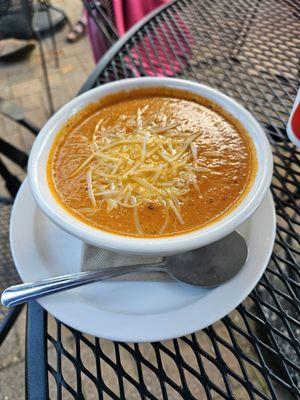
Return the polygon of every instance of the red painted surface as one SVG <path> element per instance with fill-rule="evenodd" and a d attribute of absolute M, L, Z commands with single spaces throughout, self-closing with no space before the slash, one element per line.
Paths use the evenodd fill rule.
<path fill-rule="evenodd" d="M 291 127 L 293 132 L 297 138 L 298 139 L 300 140 L 300 103 L 299 103 L 296 108 L 293 114 L 291 122 Z"/>

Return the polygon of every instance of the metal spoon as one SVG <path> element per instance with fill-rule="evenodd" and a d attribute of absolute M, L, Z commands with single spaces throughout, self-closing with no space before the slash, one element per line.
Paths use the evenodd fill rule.
<path fill-rule="evenodd" d="M 115 267 L 102 269 L 98 271 L 87 271 L 43 280 L 33 283 L 25 283 L 9 287 L 2 293 L 1 300 L 3 305 L 8 307 L 13 306 L 45 296 L 81 286 L 91 283 L 108 279 L 133 272 L 165 272 L 176 280 L 188 284 L 208 288 L 219 286 L 234 277 L 241 269 L 246 261 L 248 253 L 247 245 L 244 239 L 236 232 L 233 233 L 218 241 L 204 247 L 178 255 L 167 257 L 164 263 L 150 265 L 150 264 L 126 266 Z"/>

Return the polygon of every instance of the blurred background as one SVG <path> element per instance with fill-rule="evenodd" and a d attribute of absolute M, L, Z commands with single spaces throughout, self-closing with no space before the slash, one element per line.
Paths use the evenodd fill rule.
<path fill-rule="evenodd" d="M 19 20 L 13 9 L 17 2 L 8 9 L 8 1 L 0 0 L 0 101 L 12 100 L 15 105 L 21 107 L 25 117 L 38 127 L 42 126 L 50 116 L 51 112 L 45 84 L 45 75 L 42 64 L 39 44 L 37 38 L 30 38 L 30 32 L 26 32 L 26 25 Z M 74 97 L 94 66 L 94 62 L 89 42 L 84 30 L 80 31 L 77 40 L 68 41 L 70 30 L 78 28 L 76 24 L 82 17 L 82 2 L 78 0 L 55 0 L 50 3 L 64 13 L 52 13 L 53 32 L 42 32 L 42 43 L 54 110 L 58 109 L 69 100 Z M 25 333 L 26 313 L 25 307 L 0 348 L 0 379 L 1 383 L 0 400 L 21 400 L 25 397 L 24 381 Z M 28 153 L 35 137 L 27 131 L 28 129 L 18 124 L 0 112 L 0 138 L 20 149 Z M 1 154 L 1 160 L 16 177 L 23 181 L 25 174 L 24 170 Z M 0 178 L 0 197 L 4 198 L 9 195 L 4 180 Z M 47 15 L 43 15 L 43 19 L 33 22 L 47 25 Z M 56 55 L 52 40 L 54 34 L 57 53 Z M 12 26 L 16 29 L 13 33 L 7 29 Z M 9 18 L 15 18 L 12 25 Z M 0 312 L 0 319 L 6 317 Z M 8 10 L 12 12 L 9 16 Z"/>
<path fill-rule="evenodd" d="M 84 31 L 77 40 L 68 42 L 68 37 L 71 29 L 64 16 L 68 19 L 74 28 L 82 16 L 82 2 L 78 0 L 54 0 L 51 4 L 63 11 L 63 15 L 53 15 L 54 33 L 44 33 L 42 40 L 43 49 L 48 75 L 53 107 L 55 111 L 76 95 L 88 75 L 92 70 L 94 63 L 89 42 Z M 42 66 L 38 41 L 30 38 L 26 40 L 26 29 L 15 18 L 14 26 L 17 32 L 11 32 L 15 36 L 23 37 L 17 40 L 13 39 L 0 40 L 0 99 L 11 100 L 23 109 L 26 117 L 40 128 L 49 117 L 52 111 L 50 106 L 45 85 L 45 72 Z M 34 137 L 26 129 L 0 113 L 0 137 L 27 152 L 30 150 Z M 24 175 L 24 171 L 2 155 L 5 163 L 9 165 L 10 171 L 22 179 Z M 5 0 L 0 0 L 0 35 L 5 30 L 4 21 L 8 18 L 5 14 Z M 4 181 L 0 179 L 0 192 L 3 196 L 6 191 Z M 57 55 L 52 40 L 55 35 Z M 44 18 L 40 23 L 47 22 L 47 14 Z"/>

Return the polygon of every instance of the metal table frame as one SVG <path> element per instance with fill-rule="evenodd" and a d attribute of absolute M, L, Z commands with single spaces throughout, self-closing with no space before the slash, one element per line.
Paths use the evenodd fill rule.
<path fill-rule="evenodd" d="M 162 38 L 157 36 L 156 27 L 162 24 L 159 32 L 172 31 L 177 24 L 175 39 L 169 43 L 171 50 L 174 45 L 177 49 L 175 61 L 187 68 L 180 75 L 187 78 L 197 79 L 222 89 L 230 95 L 245 103 L 258 118 L 264 127 L 274 148 L 275 166 L 272 192 L 275 199 L 278 218 L 278 226 L 275 250 L 266 273 L 246 301 L 220 322 L 226 335 L 222 336 L 215 325 L 207 328 L 200 333 L 191 335 L 165 343 L 152 343 L 147 346 L 155 355 L 155 362 L 150 361 L 138 344 L 113 343 L 114 359 L 106 355 L 99 338 L 91 338 L 55 320 L 56 337 L 48 332 L 47 322 L 50 317 L 35 301 L 28 308 L 26 378 L 26 394 L 28 399 L 48 399 L 48 375 L 54 377 L 57 387 L 56 398 L 63 398 L 66 393 L 72 398 L 85 399 L 81 380 L 88 377 L 99 398 L 126 399 L 126 383 L 133 385 L 140 399 L 171 399 L 175 398 L 192 399 L 280 399 L 299 398 L 299 328 L 299 271 L 296 258 L 299 254 L 299 237 L 296 230 L 300 226 L 297 204 L 299 197 L 299 151 L 288 142 L 284 128 L 293 98 L 299 85 L 299 54 L 298 59 L 298 72 L 294 74 L 295 58 L 291 55 L 290 69 L 279 67 L 289 60 L 284 54 L 290 51 L 288 47 L 282 49 L 283 61 L 272 59 L 273 67 L 262 61 L 254 48 L 248 49 L 253 38 L 257 41 L 257 49 L 262 43 L 273 48 L 270 39 L 280 41 L 289 38 L 294 39 L 284 27 L 285 22 L 300 18 L 300 5 L 289 0 L 245 2 L 220 0 L 216 9 L 216 2 L 201 0 L 201 22 L 197 21 L 198 15 L 192 11 L 200 4 L 191 0 L 177 0 L 155 11 L 127 32 L 104 56 L 82 87 L 80 93 L 107 81 L 125 76 L 134 76 L 132 65 L 138 62 L 129 55 L 128 50 L 145 53 Z M 183 48 L 178 38 L 183 28 L 181 18 L 191 31 L 200 33 L 204 49 L 197 43 L 185 43 Z M 96 362 L 96 372 L 92 373 L 81 360 L 80 348 L 82 344 L 90 350 Z M 62 371 L 62 361 L 65 357 L 75 368 L 73 387 L 65 380 Z M 116 376 L 115 392 L 106 382 L 100 367 L 100 361 L 105 362 Z M 221 17 L 231 35 L 224 46 L 224 56 L 222 45 L 223 38 L 210 29 L 218 26 Z M 136 363 L 136 377 L 130 376 L 122 362 L 122 355 L 126 351 Z M 68 330 L 74 341 L 74 353 L 69 352 L 61 340 L 61 330 Z M 218 385 L 206 371 L 207 363 L 212 363 L 222 377 L 222 385 Z M 57 365 L 49 365 L 47 358 L 47 348 L 51 345 L 56 350 Z M 145 368 L 157 379 L 157 394 L 148 386 Z M 176 364 L 176 378 L 163 368 L 166 357 Z M 187 364 L 182 353 L 183 346 L 193 353 L 195 358 L 193 365 Z M 192 393 L 189 385 L 190 377 L 198 381 L 202 395 Z M 224 362 L 222 354 L 228 350 L 235 358 L 234 368 Z M 279 33 L 263 27 L 264 13 L 270 18 Z M 211 349 L 202 346 L 200 334 L 210 339 Z M 189 55 L 182 54 L 185 47 L 194 47 Z M 241 386 L 242 392 L 236 392 L 233 380 Z M 213 34 L 215 48 L 206 37 Z M 246 57 L 244 48 L 250 53 L 250 62 Z M 299 42 L 289 42 L 294 49 Z M 249 370 L 255 370 L 255 380 Z M 250 353 L 243 343 L 251 347 Z"/>

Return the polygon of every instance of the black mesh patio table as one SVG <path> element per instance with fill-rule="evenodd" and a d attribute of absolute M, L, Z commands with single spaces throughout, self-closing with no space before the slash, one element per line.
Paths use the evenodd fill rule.
<path fill-rule="evenodd" d="M 299 180 L 300 174 L 299 163 L 300 153 L 287 138 L 285 127 L 300 81 L 300 0 L 184 0 L 172 2 L 153 13 L 134 27 L 109 50 L 97 66 L 81 90 L 84 91 L 110 81 L 139 76 L 169 76 L 193 80 L 216 88 L 237 100 L 256 116 L 269 138 L 274 153 L 274 174 L 272 190 L 277 212 L 277 232 L 274 250 L 266 271 L 256 287 L 244 302 L 222 320 L 199 332 L 169 341 L 141 344 L 112 342 L 83 334 L 65 325 L 48 314 L 35 301 L 28 307 L 26 385 L 28 399 L 182 399 L 300 399 L 299 352 L 300 325 L 299 320 Z"/>

